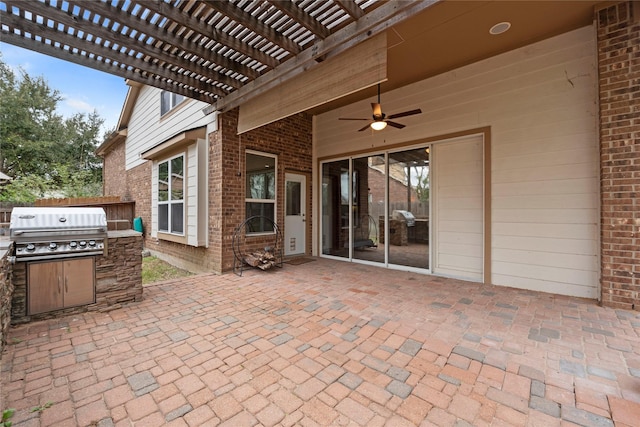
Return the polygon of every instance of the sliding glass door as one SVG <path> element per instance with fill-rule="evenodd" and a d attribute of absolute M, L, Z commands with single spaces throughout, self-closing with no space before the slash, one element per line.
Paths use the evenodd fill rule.
<path fill-rule="evenodd" d="M 322 228 L 321 226 L 322 254 L 349 258 L 349 236 L 350 208 L 353 204 L 350 198 L 353 191 L 349 185 L 350 161 L 347 159 L 324 163 L 322 167 Z"/>
<path fill-rule="evenodd" d="M 409 150 L 376 154 L 328 162 L 322 164 L 322 214 L 321 237 L 323 254 L 355 260 L 429 270 L 429 146 L 425 145 Z"/>
<path fill-rule="evenodd" d="M 389 253 L 388 260 L 389 264 L 425 269 L 429 268 L 429 153 L 430 147 L 426 146 L 404 151 L 389 153 L 388 160 L 388 180 L 389 190 L 388 201 L 389 207 L 386 219 L 388 223 L 387 232 Z"/>
<path fill-rule="evenodd" d="M 352 158 L 352 165 L 354 176 L 354 186 L 355 190 L 354 205 L 352 209 L 352 238 L 351 242 L 352 258 L 380 263 L 385 263 L 385 248 L 380 242 L 379 220 L 384 217 L 385 208 L 384 199 L 386 180 L 385 168 L 379 169 L 377 165 L 384 165 L 385 155 L 381 155 Z"/>

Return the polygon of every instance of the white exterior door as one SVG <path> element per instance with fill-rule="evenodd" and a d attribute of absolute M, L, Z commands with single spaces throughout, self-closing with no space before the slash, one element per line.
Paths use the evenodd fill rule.
<path fill-rule="evenodd" d="M 481 282 L 483 278 L 483 238 L 483 136 L 472 136 L 457 140 L 433 144 L 432 148 L 433 160 L 432 174 L 433 192 L 433 214 L 434 218 L 433 235 L 433 273 Z"/>
<path fill-rule="evenodd" d="M 306 245 L 305 237 L 306 233 L 306 175 L 287 173 L 285 175 L 285 210 L 284 251 L 285 255 L 304 254 Z"/>

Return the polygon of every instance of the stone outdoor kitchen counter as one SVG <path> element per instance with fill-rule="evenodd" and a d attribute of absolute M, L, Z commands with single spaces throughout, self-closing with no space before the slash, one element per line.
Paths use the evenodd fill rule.
<path fill-rule="evenodd" d="M 87 311 L 107 311 L 121 307 L 128 302 L 141 301 L 143 292 L 141 275 L 143 242 L 141 233 L 131 230 L 108 231 L 108 240 L 105 255 L 95 256 L 95 303 L 83 306 L 66 308 L 50 312 L 29 316 L 27 312 L 27 283 L 26 279 L 27 263 L 19 262 L 13 265 L 12 279 L 15 287 L 12 300 L 12 313 L 11 320 L 13 324 Z"/>

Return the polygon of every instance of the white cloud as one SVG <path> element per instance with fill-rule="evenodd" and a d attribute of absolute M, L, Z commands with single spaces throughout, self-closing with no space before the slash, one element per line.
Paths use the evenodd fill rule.
<path fill-rule="evenodd" d="M 64 96 L 64 102 L 68 108 L 75 111 L 79 113 L 92 113 L 96 108 L 89 103 L 81 99 Z"/>

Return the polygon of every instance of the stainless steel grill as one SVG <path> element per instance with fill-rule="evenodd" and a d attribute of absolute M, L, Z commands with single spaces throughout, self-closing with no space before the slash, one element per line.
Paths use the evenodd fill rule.
<path fill-rule="evenodd" d="M 107 230 L 106 214 L 102 208 L 68 207 L 61 208 L 55 207 L 15 207 L 12 212 L 10 223 L 10 238 L 14 241 L 16 261 L 27 261 L 95 255 L 101 255 L 106 252 Z"/>
<path fill-rule="evenodd" d="M 392 217 L 393 219 L 404 220 L 406 223 L 407 227 L 411 227 L 415 226 L 415 217 L 411 212 L 404 210 L 394 210 L 392 213 Z"/>

